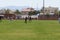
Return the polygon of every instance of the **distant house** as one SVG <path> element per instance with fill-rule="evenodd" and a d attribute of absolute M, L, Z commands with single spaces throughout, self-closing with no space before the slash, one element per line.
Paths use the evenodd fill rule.
<path fill-rule="evenodd" d="M 53 13 L 58 12 L 58 7 L 46 7 L 45 6 L 44 11 L 42 7 L 41 12 L 43 12 L 47 14 L 49 13 Z"/>
<path fill-rule="evenodd" d="M 9 13 L 5 13 L 4 15 L 6 19 L 13 18 L 11 19 L 15 19 L 16 15 L 15 15 L 13 10 L 9 10 Z"/>
<path fill-rule="evenodd" d="M 0 12 L 0 14 L 5 14 L 5 9 L 1 9 Z"/>
<path fill-rule="evenodd" d="M 33 11 L 35 11 L 34 8 L 25 8 L 23 9 L 22 10 L 22 14 L 24 15 L 28 15 L 28 12 Z"/>
<path fill-rule="evenodd" d="M 1 9 L 0 12 L 0 16 L 2 16 L 7 19 L 9 19 L 11 16 L 14 20 L 15 19 L 15 15 L 13 10 L 9 10 L 9 13 L 6 13 L 6 9 Z"/>

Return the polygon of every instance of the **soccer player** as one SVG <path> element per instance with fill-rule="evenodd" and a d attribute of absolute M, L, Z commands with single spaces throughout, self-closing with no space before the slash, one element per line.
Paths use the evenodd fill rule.
<path fill-rule="evenodd" d="M 2 16 L 0 16 L 0 23 L 2 20 Z"/>
<path fill-rule="evenodd" d="M 25 23 L 27 23 L 27 19 L 29 18 L 25 17 Z"/>
<path fill-rule="evenodd" d="M 30 23 L 32 20 L 31 15 L 29 18 Z"/>
<path fill-rule="evenodd" d="M 60 16 L 58 19 L 58 20 L 60 24 Z"/>

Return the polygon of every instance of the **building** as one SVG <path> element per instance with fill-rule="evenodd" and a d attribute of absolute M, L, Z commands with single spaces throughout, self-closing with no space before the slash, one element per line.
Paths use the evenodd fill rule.
<path fill-rule="evenodd" d="M 46 14 L 55 13 L 53 14 L 58 13 L 58 8 L 56 7 L 45 7 L 44 9 L 44 13 Z M 43 12 L 43 8 L 42 7 L 41 12 Z"/>
<path fill-rule="evenodd" d="M 5 14 L 5 9 L 1 9 L 0 12 L 0 14 Z"/>
<path fill-rule="evenodd" d="M 24 15 L 28 15 L 28 12 L 33 11 L 35 11 L 34 8 L 25 8 L 23 9 L 22 10 L 22 14 Z"/>
<path fill-rule="evenodd" d="M 9 19 L 11 16 L 14 20 L 15 19 L 15 15 L 13 10 L 9 10 L 8 9 L 9 13 L 6 13 L 6 9 L 1 9 L 0 12 L 0 16 L 2 16 L 6 19 Z"/>

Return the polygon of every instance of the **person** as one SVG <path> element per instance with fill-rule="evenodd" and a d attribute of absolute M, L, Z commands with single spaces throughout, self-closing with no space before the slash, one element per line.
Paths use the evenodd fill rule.
<path fill-rule="evenodd" d="M 32 21 L 31 15 L 29 18 L 29 21 Z"/>
<path fill-rule="evenodd" d="M 0 23 L 2 20 L 2 16 L 0 16 Z"/>
<path fill-rule="evenodd" d="M 60 24 L 60 16 L 58 19 L 58 20 Z"/>
<path fill-rule="evenodd" d="M 25 17 L 25 23 L 27 23 L 27 19 L 29 18 Z"/>

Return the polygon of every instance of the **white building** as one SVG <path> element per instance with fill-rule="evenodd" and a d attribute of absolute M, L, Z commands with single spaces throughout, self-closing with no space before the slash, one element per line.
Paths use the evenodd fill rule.
<path fill-rule="evenodd" d="M 58 10 L 58 7 L 45 7 L 44 9 L 44 13 L 47 13 L 45 14 L 49 13 L 53 13 L 58 12 L 59 8 Z M 43 9 L 42 10 L 43 12 Z"/>
<path fill-rule="evenodd" d="M 0 12 L 0 14 L 5 14 L 5 9 L 1 9 Z"/>

